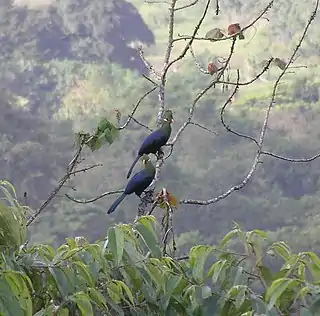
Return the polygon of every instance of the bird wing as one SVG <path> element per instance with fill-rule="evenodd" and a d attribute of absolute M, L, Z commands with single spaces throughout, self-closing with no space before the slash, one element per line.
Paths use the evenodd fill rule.
<path fill-rule="evenodd" d="M 153 179 L 153 175 L 152 175 L 146 170 L 142 170 L 133 176 L 129 181 L 125 189 L 124 193 L 129 194 L 136 193 L 137 195 L 141 195 L 141 194 L 151 183 Z"/>
<path fill-rule="evenodd" d="M 167 140 L 162 130 L 160 129 L 157 130 L 148 135 L 149 136 L 145 139 L 140 148 L 139 153 L 155 153 L 165 144 Z"/>

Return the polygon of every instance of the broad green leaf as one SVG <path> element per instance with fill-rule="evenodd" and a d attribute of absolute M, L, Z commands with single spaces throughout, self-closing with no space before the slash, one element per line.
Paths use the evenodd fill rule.
<path fill-rule="evenodd" d="M 271 273 L 270 269 L 264 266 L 258 266 L 258 268 L 260 271 L 262 277 L 265 282 L 269 287 L 271 283 L 272 283 L 273 279 L 272 273 Z"/>
<path fill-rule="evenodd" d="M 95 303 L 98 306 L 103 309 L 108 309 L 106 304 L 106 300 L 104 296 L 97 290 L 95 288 L 89 287 L 87 291 L 91 301 Z"/>
<path fill-rule="evenodd" d="M 146 270 L 149 275 L 154 283 L 156 291 L 165 291 L 165 285 L 164 270 L 156 260 L 158 260 L 159 259 L 151 258 L 150 262 L 146 263 Z"/>
<path fill-rule="evenodd" d="M 245 300 L 246 296 L 246 289 L 247 291 L 246 287 L 241 287 L 237 294 L 235 302 L 235 306 L 237 310 L 238 309 L 241 307 Z"/>
<path fill-rule="evenodd" d="M 75 240 L 76 239 L 70 238 L 66 238 L 66 242 L 70 249 L 78 248 L 77 243 Z"/>
<path fill-rule="evenodd" d="M 246 233 L 247 237 L 248 236 L 252 234 L 253 234 L 257 235 L 263 239 L 266 239 L 267 237 L 267 233 L 261 230 L 257 229 L 254 230 Z"/>
<path fill-rule="evenodd" d="M 72 295 L 72 299 L 76 304 L 80 312 L 80 315 L 83 316 L 94 316 L 92 306 L 90 302 L 89 296 L 83 292 L 79 292 Z"/>
<path fill-rule="evenodd" d="M 189 252 L 189 260 L 192 271 L 193 276 L 197 282 L 202 283 L 204 280 L 204 265 L 209 255 L 213 251 L 214 247 L 206 245 L 199 245 L 191 248 Z"/>
<path fill-rule="evenodd" d="M 95 281 L 93 277 L 89 272 L 88 270 L 88 266 L 83 263 L 84 262 L 77 261 L 73 263 L 77 270 L 77 271 L 81 276 L 84 280 L 86 282 L 87 286 L 91 286 L 93 287 L 95 282 L 93 281 Z"/>
<path fill-rule="evenodd" d="M 134 298 L 132 293 L 128 286 L 122 281 L 118 280 L 113 282 L 117 283 L 115 284 L 120 284 L 122 288 L 125 292 L 130 301 L 131 304 L 134 305 Z"/>
<path fill-rule="evenodd" d="M 277 301 L 284 292 L 289 288 L 298 285 L 301 281 L 296 279 L 282 278 L 276 280 L 272 282 L 271 286 L 267 289 L 266 296 L 266 301 L 268 301 L 268 310 L 271 310 L 276 303 Z"/>
<path fill-rule="evenodd" d="M 238 235 L 239 231 L 239 230 L 240 229 L 236 228 L 232 230 L 226 234 L 222 240 L 219 245 L 219 249 L 223 249 L 231 239 Z"/>
<path fill-rule="evenodd" d="M 212 274 L 212 281 L 214 285 L 217 281 L 219 277 L 221 272 L 228 264 L 227 260 L 220 260 L 216 262 L 215 262 L 210 268 L 207 274 L 207 277 L 210 277 Z"/>
<path fill-rule="evenodd" d="M 320 281 L 320 269 L 316 264 L 312 263 L 308 263 L 307 265 L 309 270 L 310 270 L 311 273 L 313 278 L 318 281 L 319 279 Z"/>
<path fill-rule="evenodd" d="M 316 266 L 320 269 L 320 260 L 319 258 L 315 253 L 311 252 L 304 252 L 303 254 L 309 257 Z"/>
<path fill-rule="evenodd" d="M 157 237 L 154 230 L 152 226 L 152 222 L 155 220 L 154 217 L 148 216 L 143 216 L 136 221 L 135 227 L 138 232 L 143 239 L 145 243 L 152 253 L 153 257 L 160 258 L 161 256 L 161 251 L 159 246 Z"/>
<path fill-rule="evenodd" d="M 272 249 L 282 257 L 285 261 L 289 259 L 291 255 L 291 250 L 288 246 L 287 244 L 282 241 L 278 242 L 276 242 L 271 245 L 271 249 Z"/>
<path fill-rule="evenodd" d="M 72 283 L 70 283 L 70 282 L 66 274 L 65 274 L 64 270 L 65 270 L 69 269 L 66 267 L 60 268 L 62 267 L 58 267 L 52 268 L 54 267 L 49 267 L 49 271 L 55 281 L 57 288 L 63 298 L 74 291 L 74 287 Z"/>
<path fill-rule="evenodd" d="M 124 234 L 122 230 L 117 227 L 113 227 L 108 230 L 108 246 L 112 253 L 115 259 L 116 264 L 119 265 L 122 259 L 124 247 Z"/>
<path fill-rule="evenodd" d="M 301 289 L 296 296 L 296 299 L 301 299 L 305 297 L 309 292 L 310 294 L 310 290 L 309 286 L 306 286 L 302 288 Z"/>
<path fill-rule="evenodd" d="M 108 294 L 111 299 L 115 304 L 119 304 L 121 302 L 123 295 L 122 286 L 114 281 L 112 281 L 108 283 L 107 290 Z"/>
<path fill-rule="evenodd" d="M 20 306 L 24 311 L 26 316 L 32 315 L 32 302 L 30 293 L 28 288 L 31 284 L 31 291 L 32 289 L 32 284 L 28 277 L 23 275 L 19 272 L 15 271 L 4 271 L 3 274 L 4 279 L 6 280 L 11 290 L 14 294 L 19 302 Z"/>
<path fill-rule="evenodd" d="M 9 285 L 5 280 L 0 278 L 0 315 L 7 316 L 23 316 L 25 315 L 24 311 L 20 305 L 18 300 L 11 291 Z"/>

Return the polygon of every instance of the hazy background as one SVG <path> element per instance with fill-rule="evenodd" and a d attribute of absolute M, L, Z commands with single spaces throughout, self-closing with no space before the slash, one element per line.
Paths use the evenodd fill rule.
<path fill-rule="evenodd" d="M 74 134 L 82 129 L 91 132 L 102 115 L 116 123 L 115 109 L 120 109 L 125 119 L 133 105 L 151 85 L 138 74 L 147 71 L 134 48 L 142 43 L 147 59 L 157 67 L 161 67 L 167 39 L 167 9 L 165 4 L 146 4 L 141 0 L 124 1 L 120 0 L 64 0 L 58 1 L 20 0 L 12 6 L 11 1 L 3 0 L 0 5 L 0 92 L 1 96 L 0 137 L 0 178 L 9 180 L 14 184 L 20 197 L 27 191 L 27 203 L 36 209 L 46 198 L 64 172 L 73 153 Z M 258 228 L 268 230 L 271 239 L 283 239 L 296 249 L 320 250 L 319 186 L 320 159 L 307 164 L 290 163 L 263 156 L 263 160 L 249 185 L 243 190 L 218 203 L 202 207 L 181 205 L 175 215 L 174 220 L 179 250 L 182 254 L 189 246 L 200 242 L 213 243 L 233 226 L 232 221 L 237 221 L 247 229 Z M 84 164 L 103 163 L 104 166 L 75 177 L 71 183 L 77 190 L 65 188 L 31 227 L 30 236 L 32 241 L 59 244 L 68 236 L 86 235 L 92 241 L 104 235 L 111 224 L 121 221 L 128 222 L 134 219 L 139 201 L 134 195 L 126 199 L 111 218 L 106 216 L 106 210 L 116 196 L 107 197 L 91 204 L 76 204 L 64 198 L 64 192 L 79 198 L 90 198 L 109 190 L 122 188 L 126 184 L 125 175 L 143 138 L 148 134 L 147 130 L 131 122 L 115 143 L 94 153 L 86 152 Z M 164 185 L 179 198 L 207 199 L 215 197 L 242 180 L 250 168 L 257 148 L 247 141 L 228 134 L 220 125 L 219 110 L 230 93 L 218 87 L 209 92 L 197 105 L 195 121 L 219 132 L 219 137 L 190 125 L 176 145 L 174 152 L 163 167 L 158 188 Z M 320 38 L 316 32 L 320 22 L 317 16 L 301 49 L 296 65 L 308 65 L 308 68 L 294 69 L 295 74 L 286 74 L 279 88 L 277 105 L 273 108 L 266 139 L 266 150 L 296 158 L 312 156 L 320 150 L 319 67 Z M 267 16 L 271 21 L 262 20 L 256 24 L 256 28 L 246 32 L 246 40 L 238 42 L 231 64 L 231 78 L 235 69 L 239 68 L 245 81 L 259 72 L 259 62 L 272 56 L 288 59 L 302 32 L 313 6 L 297 0 L 277 0 Z M 272 89 L 273 81 L 281 71 L 274 67 L 263 79 L 250 86 L 242 87 L 226 114 L 227 122 L 241 132 L 256 136 L 259 131 Z M 200 73 L 189 54 L 186 59 L 175 65 L 169 73 L 166 101 L 175 114 L 174 134 L 186 117 L 192 100 L 212 77 Z M 215 15 L 215 0 L 199 33 L 202 37 L 212 27 L 226 28 L 231 23 L 247 24 L 264 8 L 267 2 L 226 0 L 220 2 L 221 12 L 219 16 Z M 204 8 L 204 1 L 200 0 L 197 6 L 177 13 L 175 34 L 191 34 Z M 199 61 L 204 67 L 214 56 L 227 56 L 230 44 L 229 40 L 220 43 L 196 42 L 193 47 Z M 158 103 L 155 92 L 139 107 L 136 118 L 154 129 Z M 178 54 L 185 43 L 181 41 L 174 45 L 174 55 Z M 180 0 L 178 6 L 189 2 Z"/>

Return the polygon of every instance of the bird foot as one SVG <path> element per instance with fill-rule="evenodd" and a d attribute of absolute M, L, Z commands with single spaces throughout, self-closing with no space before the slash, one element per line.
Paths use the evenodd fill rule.
<path fill-rule="evenodd" d="M 164 156 L 164 152 L 161 148 L 159 151 L 158 149 L 157 155 L 156 153 L 157 159 L 162 159 Z"/>

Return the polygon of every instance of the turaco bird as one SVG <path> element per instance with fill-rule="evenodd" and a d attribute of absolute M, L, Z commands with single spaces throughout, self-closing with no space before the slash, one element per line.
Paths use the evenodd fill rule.
<path fill-rule="evenodd" d="M 150 185 L 154 178 L 156 170 L 150 159 L 148 155 L 142 154 L 141 160 L 144 166 L 144 169 L 137 173 L 131 178 L 127 184 L 123 193 L 111 206 L 107 212 L 109 214 L 115 211 L 118 206 L 124 199 L 128 195 L 135 193 L 139 198 L 144 190 Z"/>
<path fill-rule="evenodd" d="M 163 115 L 162 120 L 162 126 L 158 129 L 152 132 L 144 141 L 139 149 L 138 154 L 129 170 L 127 175 L 127 179 L 129 178 L 135 165 L 139 159 L 143 154 L 151 154 L 149 153 L 156 154 L 161 148 L 161 147 L 165 145 L 170 137 L 171 133 L 171 124 L 174 120 L 173 119 L 173 115 L 171 110 L 166 110 Z"/>

